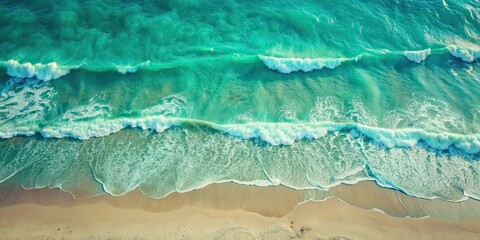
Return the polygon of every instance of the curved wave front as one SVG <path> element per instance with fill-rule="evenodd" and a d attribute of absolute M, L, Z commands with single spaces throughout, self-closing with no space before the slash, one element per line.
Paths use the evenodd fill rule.
<path fill-rule="evenodd" d="M 98 119 L 82 122 L 68 122 L 51 126 L 17 127 L 6 131 L 0 129 L 0 138 L 10 138 L 16 136 L 31 136 L 38 133 L 47 138 L 72 138 L 80 140 L 87 140 L 91 138 L 107 136 L 127 128 L 139 128 L 145 130 L 154 130 L 159 133 L 176 126 L 187 126 L 204 127 L 222 132 L 228 135 L 241 139 L 258 139 L 273 146 L 286 145 L 291 145 L 298 141 L 303 140 L 319 139 L 329 133 L 334 134 L 341 131 L 349 131 L 355 138 L 362 135 L 387 148 L 410 147 L 423 143 L 428 147 L 437 150 L 445 150 L 451 147 L 456 148 L 467 154 L 480 154 L 480 134 L 436 133 L 418 129 L 389 129 L 369 126 L 357 123 L 319 122 L 297 123 L 262 123 L 230 124 L 218 124 L 200 120 L 184 118 L 173 118 L 162 116 L 148 116 L 139 118 Z"/>
<path fill-rule="evenodd" d="M 227 54 L 209 58 L 200 58 L 199 61 L 208 60 L 214 61 L 218 58 L 222 58 L 226 57 L 229 60 L 238 61 L 251 60 L 255 59 L 259 60 L 269 69 L 285 74 L 302 71 L 307 72 L 324 69 L 334 69 L 346 62 L 356 62 L 365 57 L 371 56 L 378 52 L 382 55 L 388 54 L 397 55 L 403 55 L 409 60 L 418 63 L 425 61 L 429 55 L 436 53 L 442 54 L 447 52 L 453 56 L 465 62 L 470 63 L 474 62 L 480 59 L 480 47 L 476 45 L 462 46 L 450 45 L 444 48 L 418 50 L 398 52 L 387 50 L 377 51 L 371 50 L 354 57 L 322 58 L 274 57 L 276 56 L 257 55 Z M 182 65 L 182 61 L 164 62 L 165 63 L 153 62 L 149 60 L 135 64 L 123 64 L 91 65 L 85 62 L 74 66 L 68 65 L 63 65 L 56 62 L 44 63 L 32 63 L 28 62 L 20 63 L 19 61 L 11 59 L 2 63 L 6 69 L 9 76 L 23 79 L 28 78 L 36 78 L 40 80 L 47 81 L 59 78 L 66 75 L 72 70 L 79 69 L 83 69 L 102 72 L 107 71 L 114 71 L 123 74 L 129 74 L 134 73 L 142 69 L 155 71 Z"/>

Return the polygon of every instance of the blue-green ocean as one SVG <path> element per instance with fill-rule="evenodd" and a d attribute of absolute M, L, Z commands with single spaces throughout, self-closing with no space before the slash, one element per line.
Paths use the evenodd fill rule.
<path fill-rule="evenodd" d="M 337 185 L 372 180 L 381 186 L 395 189 L 419 198 L 439 198 L 450 201 L 458 201 L 470 197 L 480 200 L 480 0 L 362 0 L 340 1 L 312 0 L 280 1 L 248 0 L 67 0 L 0 0 L 0 182 L 18 184 L 26 188 L 59 188 L 81 198 L 106 193 L 117 196 L 138 188 L 149 197 L 160 198 L 172 192 L 184 192 L 214 183 L 229 181 L 256 186 L 282 185 L 297 189 L 328 189 Z"/>

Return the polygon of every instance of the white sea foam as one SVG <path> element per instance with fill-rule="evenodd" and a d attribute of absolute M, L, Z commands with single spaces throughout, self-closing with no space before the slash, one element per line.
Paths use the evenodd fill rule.
<path fill-rule="evenodd" d="M 191 106 L 187 103 L 187 98 L 178 94 L 170 95 L 161 99 L 157 105 L 153 106 L 142 111 L 143 116 L 156 116 L 160 115 L 165 116 L 179 116 L 183 114 L 188 115 L 191 110 Z"/>
<path fill-rule="evenodd" d="M 254 124 L 230 125 L 222 125 L 210 124 L 211 127 L 222 131 L 230 135 L 244 139 L 258 138 L 274 146 L 281 145 L 290 145 L 299 140 L 304 139 L 317 139 L 324 136 L 329 132 L 334 132 L 346 129 L 356 129 L 376 142 L 389 148 L 398 147 L 413 147 L 421 141 L 424 141 L 430 147 L 440 150 L 444 150 L 452 146 L 456 147 L 467 153 L 475 154 L 480 152 L 480 134 L 468 135 L 441 133 L 430 133 L 423 130 L 415 129 L 409 129 L 393 130 L 354 124 L 322 123 L 299 124 L 297 123 L 258 123 Z M 172 126 L 177 126 L 182 124 L 183 120 L 164 118 L 159 119 L 151 118 L 152 119 L 132 120 L 123 120 L 116 124 L 125 127 L 138 127 L 144 129 L 152 129 L 158 132 L 162 132 Z"/>
<path fill-rule="evenodd" d="M 431 49 L 429 47 L 428 49 L 416 51 L 404 51 L 403 54 L 405 57 L 411 61 L 418 63 L 420 63 L 426 59 L 431 53 Z"/>
<path fill-rule="evenodd" d="M 472 126 L 474 131 L 478 133 L 480 133 L 480 108 L 475 108 L 470 110 L 471 113 L 473 118 L 473 126 Z"/>
<path fill-rule="evenodd" d="M 463 133 L 468 132 L 464 118 L 459 114 L 451 110 L 446 102 L 437 99 L 431 98 L 413 96 L 407 103 L 404 108 L 400 108 L 387 112 L 383 118 L 384 124 L 389 128 L 395 129 L 416 128 L 431 132 L 452 132 Z"/>
<path fill-rule="evenodd" d="M 123 74 L 134 73 L 138 71 L 142 67 L 150 65 L 151 62 L 149 61 L 148 61 L 135 65 L 122 65 L 116 66 L 118 72 Z"/>
<path fill-rule="evenodd" d="M 447 48 L 452 55 L 456 57 L 461 59 L 466 62 L 472 62 L 476 60 L 480 59 L 480 47 L 475 45 L 470 46 L 466 47 L 462 47 L 454 45 L 449 45 Z"/>
<path fill-rule="evenodd" d="M 138 66 L 122 65 L 118 66 L 117 67 L 117 71 L 120 73 L 124 74 L 131 73 L 136 73 L 134 72 L 138 71 Z"/>
<path fill-rule="evenodd" d="M 64 114 L 63 119 L 68 120 L 69 122 L 55 126 L 45 128 L 40 132 L 44 137 L 59 138 L 68 137 L 85 140 L 95 137 L 103 137 L 118 132 L 123 129 L 128 127 L 135 128 L 140 128 L 144 130 L 154 130 L 159 133 L 173 126 L 183 124 L 174 117 L 189 114 L 190 108 L 185 97 L 180 95 L 170 95 L 160 100 L 159 104 L 142 111 L 142 117 L 136 118 L 131 118 L 109 119 L 111 108 L 107 105 L 101 103 L 104 99 L 103 93 L 89 100 L 89 105 L 81 105 L 69 110 Z M 89 121 L 81 122 L 73 122 L 81 119 L 89 119 Z"/>
<path fill-rule="evenodd" d="M 192 124 L 207 126 L 225 133 L 231 136 L 243 139 L 259 139 L 274 146 L 283 145 L 290 145 L 302 139 L 319 139 L 327 134 L 342 131 L 350 131 L 353 138 L 364 136 L 387 148 L 396 148 L 413 147 L 422 142 L 432 149 L 445 150 L 451 147 L 455 147 L 468 154 L 480 154 L 480 134 L 434 133 L 419 129 L 388 129 L 352 123 L 319 122 L 303 123 L 263 123 L 229 124 L 222 125 L 198 120 L 160 116 L 148 116 L 137 118 L 102 119 L 96 119 L 86 122 L 69 122 L 53 126 L 48 126 L 38 131 L 46 138 L 60 138 L 69 137 L 84 140 L 95 137 L 103 137 L 117 132 L 128 127 L 154 130 L 160 133 L 173 126 L 178 126 Z M 26 130 L 9 129 L 8 131 L 0 131 L 0 136 L 11 136 L 20 134 Z"/>
<path fill-rule="evenodd" d="M 63 114 L 62 118 L 71 121 L 81 120 L 94 118 L 99 117 L 110 117 L 111 107 L 106 104 L 102 103 L 104 100 L 104 93 L 102 93 L 90 99 L 89 98 L 89 103 L 85 105 L 81 105 L 74 108 L 68 110 Z"/>
<path fill-rule="evenodd" d="M 11 138 L 17 136 L 31 136 L 35 135 L 35 131 L 30 130 L 30 129 L 27 128 L 23 131 L 17 128 L 15 131 L 1 132 L 0 130 L 0 139 L 4 139 Z"/>
<path fill-rule="evenodd" d="M 309 117 L 311 122 L 320 122 L 324 121 L 339 122 L 354 122 L 363 124 L 371 126 L 377 126 L 378 122 L 377 118 L 370 113 L 368 111 L 363 104 L 363 103 L 357 100 L 353 100 L 352 103 L 347 106 L 340 99 L 333 97 L 327 97 L 325 98 L 317 98 L 316 105 L 310 110 Z"/>
<path fill-rule="evenodd" d="M 280 111 L 282 115 L 282 119 L 289 121 L 297 122 L 299 121 L 297 117 L 296 109 L 299 109 L 293 104 L 286 104 L 280 108 Z"/>
<path fill-rule="evenodd" d="M 369 126 L 357 125 L 356 128 L 363 134 L 367 136 L 376 142 L 382 144 L 388 148 L 401 147 L 412 147 L 416 145 L 421 141 L 425 142 L 431 148 L 439 150 L 445 150 L 453 146 L 461 150 L 466 153 L 472 154 L 476 154 L 480 152 L 480 134 L 474 134 L 468 135 L 449 133 L 433 133 L 418 129 L 399 129 L 395 130 L 378 128 Z"/>
<path fill-rule="evenodd" d="M 277 71 L 281 73 L 287 74 L 293 72 L 301 71 L 306 72 L 322 69 L 324 68 L 333 69 L 341 65 L 344 61 L 354 60 L 358 61 L 360 56 L 352 59 L 346 58 L 282 58 L 267 56 L 259 55 L 259 57 L 269 69 Z"/>
<path fill-rule="evenodd" d="M 8 81 L 6 85 L 0 93 L 0 124 L 13 120 L 18 123 L 21 122 L 43 119 L 44 115 L 51 109 L 52 105 L 49 100 L 56 94 L 53 88 L 41 80 L 37 79 L 28 79 L 28 80 L 16 78 L 13 78 Z"/>
<path fill-rule="evenodd" d="M 117 132 L 128 127 L 135 128 L 140 128 L 144 130 L 154 130 L 160 133 L 169 128 L 175 125 L 176 121 L 173 119 L 169 119 L 162 116 L 156 117 L 147 117 L 140 119 L 134 119 L 124 118 L 112 120 L 104 119 L 98 119 L 87 122 L 83 122 L 69 123 L 57 126 L 46 127 L 39 132 L 46 138 L 60 138 L 69 137 L 81 140 L 85 140 L 96 137 L 103 137 Z"/>
<path fill-rule="evenodd" d="M 27 62 L 22 64 L 15 60 L 10 60 L 6 62 L 7 74 L 12 77 L 20 78 L 24 79 L 25 78 L 36 78 L 40 80 L 47 81 L 54 79 L 56 79 L 68 74 L 72 67 L 59 66 L 56 62 L 52 62 L 47 64 L 43 64 L 39 63 L 34 64 Z"/>
<path fill-rule="evenodd" d="M 55 164 L 58 158 L 73 159 L 78 158 L 77 151 L 82 151 L 82 160 L 100 158 L 91 169 L 97 181 L 101 182 L 105 191 L 114 195 L 122 195 L 134 189 L 138 188 L 151 197 L 160 198 L 173 191 L 183 192 L 202 187 L 209 183 L 233 181 L 245 184 L 266 186 L 280 184 L 300 190 L 321 188 L 327 189 L 342 183 L 351 184 L 364 180 L 376 180 L 379 185 L 404 191 L 410 195 L 423 198 L 440 198 L 448 200 L 462 200 L 467 195 L 478 199 L 478 161 L 468 161 L 460 154 L 438 154 L 421 146 L 388 149 L 358 136 L 354 138 L 349 131 L 336 132 L 335 127 L 330 130 L 334 132 L 321 137 L 316 141 L 311 141 L 289 147 L 254 147 L 247 141 L 239 141 L 225 134 L 213 134 L 209 131 L 190 131 L 190 129 L 175 129 L 162 135 L 137 133 L 133 131 L 104 140 L 93 140 L 84 144 L 77 141 L 25 141 L 35 143 L 29 148 L 12 148 L 7 151 L 23 151 L 18 154 L 29 159 L 42 171 L 42 178 L 36 178 L 37 174 L 25 175 L 22 181 L 31 187 L 44 186 L 52 182 L 45 172 L 54 177 L 58 177 L 58 172 L 71 170 L 72 165 L 58 166 L 66 160 Z M 311 123 L 306 126 L 323 128 L 336 125 L 332 123 Z M 279 131 L 286 131 L 292 124 L 278 124 Z M 355 124 L 338 124 L 337 127 L 355 128 Z M 274 127 L 275 124 L 259 123 L 262 128 Z M 213 128 L 227 128 L 231 126 L 211 124 Z M 176 119 L 177 123 L 192 121 L 187 119 Z M 255 129 L 257 125 L 252 123 L 247 128 Z M 53 167 L 49 169 L 43 169 L 46 164 Z M 64 186 L 73 186 L 68 183 L 61 181 Z M 159 121 L 163 118 L 155 119 L 149 117 L 149 120 Z M 169 183 L 158 185 L 160 181 Z M 86 162 L 87 167 L 92 165 Z"/>
<path fill-rule="evenodd" d="M 89 105 L 81 105 L 66 112 L 62 118 L 68 121 L 60 121 L 41 128 L 37 127 L 30 129 L 26 128 L 21 125 L 0 129 L 0 137 L 6 138 L 24 133 L 30 136 L 32 131 L 40 133 L 45 137 L 52 137 L 57 138 L 70 137 L 85 140 L 90 138 L 107 136 L 128 127 L 154 130 L 160 133 L 173 126 L 192 125 L 205 126 L 225 133 L 236 138 L 247 139 L 259 139 L 274 146 L 281 145 L 290 145 L 302 139 L 319 139 L 330 133 L 345 131 L 349 132 L 353 138 L 364 136 L 388 148 L 405 147 L 413 147 L 421 142 L 434 149 L 443 150 L 453 146 L 467 153 L 475 154 L 480 152 L 480 134 L 463 134 L 466 130 L 463 119 L 450 111 L 446 103 L 433 99 L 413 98 L 404 110 L 396 110 L 389 112 L 383 121 L 387 124 L 388 128 L 378 126 L 378 120 L 366 110 L 362 103 L 358 101 L 354 101 L 347 106 L 338 99 L 330 97 L 324 99 L 319 98 L 316 105 L 310 112 L 310 122 L 280 122 L 276 123 L 260 122 L 243 122 L 232 124 L 219 124 L 188 118 L 191 108 L 186 98 L 180 95 L 171 95 L 164 98 L 156 105 L 142 111 L 141 116 L 135 117 L 111 118 L 110 113 L 110 107 L 101 103 L 101 95 L 91 99 Z M 48 100 L 53 94 L 44 94 L 45 87 L 41 88 L 40 94 L 30 91 L 27 84 L 19 89 L 20 96 L 34 97 L 38 95 L 46 96 L 46 104 L 42 98 L 32 100 L 47 108 L 38 108 L 36 104 L 25 103 L 3 104 L 7 106 L 12 105 L 15 109 L 4 113 L 18 112 L 31 118 L 34 114 L 41 114 L 36 119 L 41 118 L 48 108 Z M 7 102 L 14 98 L 12 91 L 3 91 L 2 96 Z M 28 105 L 34 109 L 23 114 L 22 110 L 16 110 L 18 105 L 22 109 Z M 88 117 L 89 121 L 77 121 Z M 23 93 L 23 89 L 29 90 L 29 92 Z M 10 119 L 17 115 L 4 118 Z M 456 130 L 455 134 L 449 130 Z"/>
<path fill-rule="evenodd" d="M 299 140 L 304 139 L 317 139 L 328 134 L 329 126 L 313 126 L 308 124 L 270 123 L 255 123 L 253 124 L 223 125 L 216 125 L 215 128 L 223 131 L 230 135 L 244 139 L 257 138 L 262 140 L 272 145 L 290 145 Z"/>

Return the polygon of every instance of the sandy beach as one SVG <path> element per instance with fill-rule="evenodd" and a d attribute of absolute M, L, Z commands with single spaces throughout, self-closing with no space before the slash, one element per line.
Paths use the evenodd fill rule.
<path fill-rule="evenodd" d="M 270 187 L 261 187 L 247 186 L 230 183 L 214 184 L 201 189 L 185 193 L 174 193 L 160 200 L 148 198 L 137 190 L 121 197 L 100 196 L 77 200 L 67 193 L 54 189 L 26 190 L 13 186 L 3 186 L 0 192 L 1 201 L 0 210 L 0 239 L 477 239 L 480 235 L 480 205 L 478 201 L 470 200 L 458 203 L 453 203 L 436 200 L 420 200 L 392 190 L 380 188 L 371 182 L 363 182 L 352 186 L 342 185 L 327 191 L 297 191 L 282 186 Z M 309 201 L 302 203 L 307 199 L 328 197 L 328 195 L 337 197 L 317 202 Z M 400 217 L 411 215 L 415 212 L 419 216 L 428 214 L 435 216 L 418 218 Z"/>
<path fill-rule="evenodd" d="M 396 1 L 329 1 L 307 0 L 285 1 L 209 0 L 47 0 L 0 0 L 0 240 L 152 239 L 211 240 L 235 239 L 404 240 L 480 240 L 480 0 Z"/>

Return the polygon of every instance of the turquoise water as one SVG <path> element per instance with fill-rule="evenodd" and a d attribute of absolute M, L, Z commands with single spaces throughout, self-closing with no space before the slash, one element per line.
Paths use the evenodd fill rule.
<path fill-rule="evenodd" d="M 478 69 L 480 56 L 480 1 L 470 1 L 204 1 L 97 1 L 0 1 L 0 182 L 13 182 L 28 188 L 60 188 L 80 198 L 103 193 L 121 195 L 138 188 L 148 196 L 160 198 L 174 191 L 184 192 L 212 183 L 228 181 L 261 186 L 282 184 L 297 189 L 326 189 L 342 183 L 353 184 L 359 181 L 374 180 L 381 186 L 393 188 L 413 196 L 457 201 L 469 197 L 480 199 L 480 76 Z"/>

